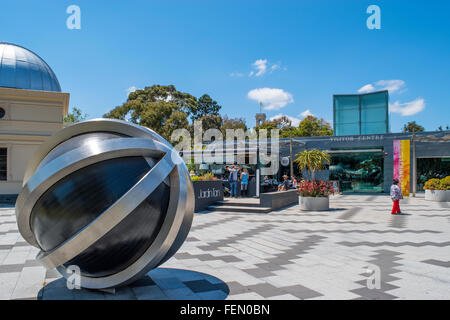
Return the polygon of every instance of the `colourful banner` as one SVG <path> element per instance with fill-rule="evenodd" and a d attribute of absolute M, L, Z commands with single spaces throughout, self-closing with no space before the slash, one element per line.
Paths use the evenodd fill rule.
<path fill-rule="evenodd" d="M 404 196 L 409 196 L 410 190 L 410 140 L 394 140 L 394 144 L 393 146 L 394 152 L 393 156 L 394 160 L 394 177 L 400 181 L 400 185 L 402 192 Z"/>

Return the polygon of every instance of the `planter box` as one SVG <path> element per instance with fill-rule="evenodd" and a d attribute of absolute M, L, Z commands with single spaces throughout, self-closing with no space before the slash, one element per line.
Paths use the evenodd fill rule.
<path fill-rule="evenodd" d="M 222 181 L 192 181 L 194 189 L 195 197 L 195 212 L 199 212 L 207 209 L 207 207 L 214 203 L 219 201 L 223 201 L 224 195 Z"/>
<path fill-rule="evenodd" d="M 300 197 L 300 200 L 301 210 L 308 211 L 328 211 L 329 209 L 329 197 Z"/>
<path fill-rule="evenodd" d="M 450 202 L 450 190 L 425 190 L 425 200 L 440 202 Z"/>

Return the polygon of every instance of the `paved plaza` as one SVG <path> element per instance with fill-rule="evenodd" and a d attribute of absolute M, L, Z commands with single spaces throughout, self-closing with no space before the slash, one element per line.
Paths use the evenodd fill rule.
<path fill-rule="evenodd" d="M 152 271 L 144 278 L 131 286 L 118 289 L 115 294 L 88 290 L 68 290 L 65 282 L 55 270 L 47 271 L 34 260 L 38 250 L 28 245 L 18 233 L 14 211 L 11 206 L 0 208 L 0 299 L 227 299 L 450 299 L 450 203 L 427 202 L 422 198 L 406 199 L 401 202 L 403 215 L 390 216 L 391 202 L 389 196 L 362 195 L 334 196 L 331 201 L 332 210 L 328 212 L 303 212 L 296 206 L 268 214 L 227 212 L 218 211 L 195 214 L 193 225 L 187 240 L 177 254 L 160 268 Z M 371 284 L 380 284 L 379 288 L 369 289 L 367 283 L 369 278 Z"/>

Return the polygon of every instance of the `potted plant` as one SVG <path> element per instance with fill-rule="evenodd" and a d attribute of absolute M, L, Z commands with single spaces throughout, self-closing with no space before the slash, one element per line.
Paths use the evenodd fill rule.
<path fill-rule="evenodd" d="M 450 175 L 442 179 L 431 179 L 426 182 L 424 186 L 425 192 L 425 199 L 427 200 L 441 202 L 450 202 Z"/>
<path fill-rule="evenodd" d="M 329 195 L 335 193 L 332 184 L 328 181 L 319 181 L 315 180 L 315 175 L 316 171 L 324 169 L 326 165 L 330 163 L 331 157 L 327 152 L 316 149 L 306 150 L 298 153 L 295 162 L 297 164 L 300 171 L 306 170 L 310 172 L 311 180 L 304 180 L 300 182 L 298 189 L 300 197 L 301 210 L 312 211 L 325 211 L 329 210 Z"/>

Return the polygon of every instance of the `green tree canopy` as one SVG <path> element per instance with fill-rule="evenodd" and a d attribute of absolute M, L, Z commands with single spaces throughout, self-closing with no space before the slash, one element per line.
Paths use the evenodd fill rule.
<path fill-rule="evenodd" d="M 105 118 L 111 118 L 124 120 L 128 120 L 134 123 L 148 127 L 155 131 L 169 141 L 175 129 L 188 129 L 192 134 L 193 128 L 188 122 L 189 117 L 193 120 L 203 120 L 203 129 L 216 128 L 221 129 L 223 121 L 219 113 L 221 106 L 208 95 L 206 93 L 198 99 L 191 94 L 179 91 L 172 85 L 165 86 L 159 85 L 154 85 L 143 89 L 139 89 L 129 94 L 127 101 L 121 105 L 116 107 L 104 115 Z"/>
<path fill-rule="evenodd" d="M 76 107 L 73 107 L 72 112 L 68 113 L 64 118 L 63 121 L 69 123 L 75 123 L 85 121 L 88 116 L 89 115 L 85 113 L 83 114 L 82 110 Z"/>
<path fill-rule="evenodd" d="M 404 125 L 403 130 L 404 133 L 412 133 L 413 131 L 416 132 L 423 132 L 425 131 L 424 127 L 416 123 L 416 121 L 411 121 L 413 122 L 408 122 L 408 123 Z"/>
<path fill-rule="evenodd" d="M 333 136 L 333 130 L 330 124 L 324 120 L 313 116 L 309 115 L 301 121 L 296 131 L 296 136 L 301 137 L 327 136 Z"/>
<path fill-rule="evenodd" d="M 219 112 L 222 107 L 208 95 L 206 94 L 205 94 L 199 98 L 196 104 L 195 108 L 191 108 L 190 110 L 191 116 L 193 120 L 199 119 L 206 116 L 218 116 Z"/>
<path fill-rule="evenodd" d="M 229 129 L 241 129 L 245 131 L 247 130 L 247 126 L 244 118 L 229 118 L 226 114 L 223 118 L 222 126 L 221 127 L 222 133 L 224 136 L 225 139 L 226 130 Z"/>
<path fill-rule="evenodd" d="M 222 124 L 223 124 L 223 120 L 221 116 L 219 115 L 205 115 L 198 119 L 199 120 L 203 123 L 202 124 L 203 131 L 205 131 L 209 129 L 216 129 L 221 130 Z"/>
<path fill-rule="evenodd" d="M 173 85 L 165 86 L 156 85 L 130 93 L 127 101 L 122 105 L 115 108 L 103 116 L 106 118 L 112 118 L 124 120 L 129 120 L 134 123 L 142 125 L 150 128 L 158 133 L 166 139 L 170 140 L 170 137 L 174 130 L 181 128 L 185 128 L 189 127 L 188 116 L 191 110 L 196 108 L 196 98 L 190 94 L 177 91 Z"/>

